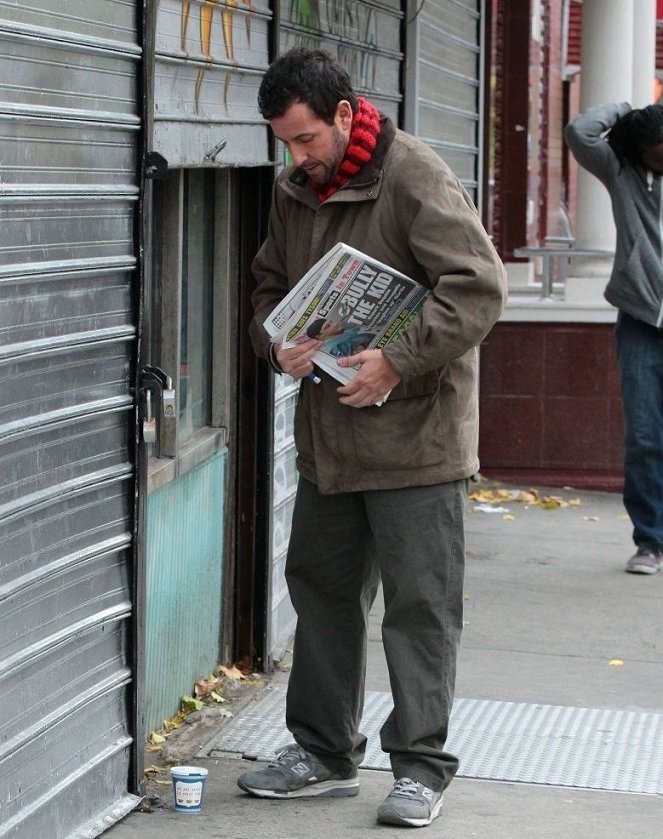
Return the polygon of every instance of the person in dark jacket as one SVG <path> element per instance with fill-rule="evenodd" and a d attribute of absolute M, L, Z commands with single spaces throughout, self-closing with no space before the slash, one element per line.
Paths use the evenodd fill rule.
<path fill-rule="evenodd" d="M 505 272 L 465 190 L 440 157 L 420 141 L 400 131 L 366 99 L 356 94 L 345 70 L 325 52 L 296 48 L 271 64 L 259 89 L 259 107 L 276 135 L 288 148 L 294 163 L 277 176 L 267 236 L 252 266 L 257 281 L 251 337 L 257 353 L 302 382 L 294 420 L 299 478 L 285 573 L 297 620 L 285 720 L 294 740 L 268 767 L 242 774 L 237 784 L 252 795 L 275 798 L 355 796 L 367 738 L 358 731 L 363 707 L 368 615 L 381 575 L 385 604 L 382 632 L 395 707 L 381 730 L 382 748 L 389 753 L 396 783 L 378 812 L 378 821 L 409 826 L 426 826 L 441 813 L 442 793 L 457 772 L 458 758 L 444 750 L 454 690 L 457 648 L 462 627 L 464 548 L 463 520 L 468 478 L 477 471 L 477 347 L 501 314 L 505 296 Z M 289 349 L 271 343 L 262 323 L 312 265 L 341 241 L 419 281 L 433 291 L 420 314 L 397 341 L 382 349 L 367 349 L 337 360 L 339 365 L 361 368 L 349 384 L 341 385 L 323 372 L 317 385 L 308 378 L 313 370 L 311 357 L 323 342 L 314 336 Z M 379 407 L 374 404 L 389 392 L 389 398 Z"/>
<path fill-rule="evenodd" d="M 624 503 L 633 525 L 633 537 L 637 552 L 627 560 L 626 572 L 652 575 L 660 569 L 663 546 L 663 106 L 656 104 L 637 110 L 624 102 L 591 107 L 573 120 L 566 128 L 566 139 L 578 162 L 602 182 L 610 194 L 616 227 L 616 254 L 605 296 L 618 310 L 616 337 L 625 430 Z"/>

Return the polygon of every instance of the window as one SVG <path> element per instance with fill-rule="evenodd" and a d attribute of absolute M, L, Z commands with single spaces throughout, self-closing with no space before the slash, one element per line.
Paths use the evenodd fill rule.
<path fill-rule="evenodd" d="M 176 393 L 177 415 L 170 420 L 159 415 L 157 441 L 151 449 L 149 488 L 156 488 L 203 461 L 227 442 L 234 382 L 232 371 L 236 369 L 237 339 L 238 237 L 235 232 L 237 224 L 237 171 L 229 169 L 172 169 L 164 181 L 155 182 L 151 234 L 153 256 L 152 281 L 146 295 L 146 321 L 149 325 L 150 361 L 171 376 Z"/>
<path fill-rule="evenodd" d="M 206 170 L 184 171 L 181 300 L 179 387 L 179 443 L 190 439 L 196 431 L 211 425 L 211 399 L 213 295 L 214 213 L 214 173 Z"/>

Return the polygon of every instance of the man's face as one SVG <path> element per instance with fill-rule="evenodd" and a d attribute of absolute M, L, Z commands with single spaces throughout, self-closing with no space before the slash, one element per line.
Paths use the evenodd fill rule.
<path fill-rule="evenodd" d="M 301 102 L 295 102 L 288 109 L 283 116 L 272 119 L 270 123 L 275 136 L 288 147 L 294 164 L 303 169 L 315 181 L 320 184 L 326 184 L 334 177 L 343 159 L 348 142 L 352 119 L 352 109 L 345 99 L 338 104 L 333 124 L 329 124 L 315 115 L 307 105 Z"/>
<path fill-rule="evenodd" d="M 642 160 L 644 164 L 656 174 L 663 175 L 663 143 L 646 147 L 642 150 Z"/>
<path fill-rule="evenodd" d="M 342 324 L 334 321 L 327 320 L 322 326 L 319 333 L 319 337 L 322 339 L 344 333 L 344 328 Z"/>

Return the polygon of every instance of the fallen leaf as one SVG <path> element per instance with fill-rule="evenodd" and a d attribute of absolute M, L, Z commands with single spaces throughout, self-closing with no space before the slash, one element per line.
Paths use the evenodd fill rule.
<path fill-rule="evenodd" d="M 236 681 L 243 680 L 245 677 L 244 673 L 236 666 L 230 667 L 230 668 L 219 664 L 218 671 L 226 676 L 226 677 Z"/>
<path fill-rule="evenodd" d="M 208 677 L 196 680 L 194 687 L 194 696 L 198 699 L 203 699 L 210 695 L 218 687 L 219 679 L 214 674 L 210 674 Z"/>
<path fill-rule="evenodd" d="M 538 492 L 531 490 L 527 491 L 519 491 L 512 500 L 528 504 L 536 504 L 538 500 Z"/>
<path fill-rule="evenodd" d="M 539 506 L 543 509 L 547 509 L 549 510 L 554 509 L 558 509 L 566 505 L 560 498 L 550 497 L 545 500 L 541 502 Z"/>
<path fill-rule="evenodd" d="M 181 711 L 169 720 L 163 720 L 162 729 L 169 733 L 180 728 L 184 721 L 191 711 L 187 709 L 182 709 Z"/>
<path fill-rule="evenodd" d="M 468 499 L 483 505 L 494 505 L 506 501 L 515 502 L 550 510 L 571 506 L 582 506 L 582 500 L 578 497 L 568 501 L 557 495 L 542 495 L 538 489 L 534 488 L 523 490 L 494 489 L 490 490 L 477 490 L 469 494 Z"/>
<path fill-rule="evenodd" d="M 187 695 L 181 696 L 181 704 L 184 709 L 190 711 L 200 711 L 204 707 L 204 703 L 199 699 Z"/>
<path fill-rule="evenodd" d="M 617 659 L 613 659 L 609 661 L 609 665 L 614 667 L 618 667 L 623 666 L 624 663 L 623 660 Z"/>
<path fill-rule="evenodd" d="M 599 517 L 597 516 L 585 516 L 584 515 L 583 520 L 591 522 L 596 522 L 600 521 Z"/>
<path fill-rule="evenodd" d="M 472 501 L 484 503 L 489 503 L 496 499 L 492 493 L 492 492 L 481 491 L 477 491 L 469 494 L 468 499 Z"/>
<path fill-rule="evenodd" d="M 512 515 L 507 514 L 502 516 L 502 519 L 506 521 L 511 521 L 515 520 L 514 516 Z"/>
<path fill-rule="evenodd" d="M 162 735 L 156 732 L 152 732 L 149 737 L 149 742 L 153 745 L 157 745 L 162 744 L 166 742 L 166 738 Z"/>

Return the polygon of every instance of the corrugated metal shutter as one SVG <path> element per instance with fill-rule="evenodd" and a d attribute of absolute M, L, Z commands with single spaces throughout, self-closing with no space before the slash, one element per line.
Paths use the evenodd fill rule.
<path fill-rule="evenodd" d="M 138 197 L 136 155 L 140 125 L 137 82 L 141 58 L 138 15 L 141 5 L 133 0 L 1 0 L 0 9 L 0 387 L 0 701 L 4 710 L 0 726 L 0 838 L 22 839 L 96 836 L 135 805 L 135 797 L 127 794 L 131 739 L 128 722 L 132 674 L 128 660 L 134 508 L 132 379 L 135 371 L 136 335 L 133 286 L 136 281 L 135 217 Z"/>
<path fill-rule="evenodd" d="M 400 80 L 402 59 L 401 40 L 402 13 L 400 0 L 376 0 L 369 2 L 350 0 L 343 2 L 310 2 L 306 0 L 293 0 L 293 2 L 281 3 L 281 11 L 278 53 L 284 53 L 296 45 L 323 49 L 337 57 L 350 74 L 356 91 L 366 96 L 382 111 L 399 123 L 399 106 L 402 98 Z"/>
<path fill-rule="evenodd" d="M 442 156 L 462 182 L 478 206 L 481 161 L 479 151 L 481 108 L 482 35 L 481 18 L 484 0 L 425 0 L 409 20 L 407 30 L 407 52 L 417 59 L 408 61 L 406 76 L 406 129 L 418 136 Z"/>
<path fill-rule="evenodd" d="M 283 53 L 296 46 L 324 49 L 338 58 L 350 74 L 356 91 L 365 96 L 398 125 L 401 100 L 401 67 L 403 59 L 401 47 L 401 31 L 403 16 L 400 0 L 379 0 L 372 2 L 312 3 L 297 0 L 281 4 L 278 53 Z M 294 631 L 295 617 L 285 583 L 284 570 L 297 482 L 296 455 L 292 433 L 294 411 L 299 385 L 287 376 L 278 377 L 275 392 L 274 465 L 270 594 L 271 611 L 269 638 L 270 654 L 279 660 Z"/>
<path fill-rule="evenodd" d="M 268 60 L 268 30 L 271 14 L 266 0 L 221 1 L 217 0 L 160 0 L 157 11 L 156 40 L 154 127 L 153 147 L 167 159 L 171 167 L 228 165 L 242 166 L 268 163 L 267 131 L 257 108 L 257 91 Z"/>

